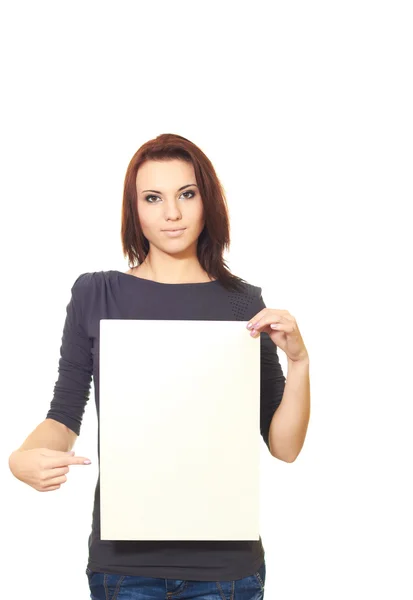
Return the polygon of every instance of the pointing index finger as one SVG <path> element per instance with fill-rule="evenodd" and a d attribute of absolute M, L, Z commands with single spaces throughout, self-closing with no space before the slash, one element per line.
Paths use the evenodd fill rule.
<path fill-rule="evenodd" d="M 82 464 L 91 464 L 91 460 L 85 457 L 69 455 L 63 455 L 60 457 L 49 457 L 50 463 L 49 463 L 51 468 L 55 467 L 59 467 L 71 465 Z"/>

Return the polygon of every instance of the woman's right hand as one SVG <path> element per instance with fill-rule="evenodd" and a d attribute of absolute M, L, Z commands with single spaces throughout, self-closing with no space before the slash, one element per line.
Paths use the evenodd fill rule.
<path fill-rule="evenodd" d="M 9 467 L 14 476 L 21 481 L 29 485 L 38 491 L 45 492 L 58 489 L 61 485 L 67 481 L 66 475 L 69 471 L 69 466 L 80 464 L 90 464 L 85 462 L 90 460 L 84 457 L 74 456 L 74 451 L 66 452 L 51 450 L 47 448 L 37 448 L 28 450 L 17 450 L 12 453 L 9 458 Z"/>

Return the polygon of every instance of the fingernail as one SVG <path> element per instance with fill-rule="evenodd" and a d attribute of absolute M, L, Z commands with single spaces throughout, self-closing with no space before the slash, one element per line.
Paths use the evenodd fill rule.
<path fill-rule="evenodd" d="M 85 459 L 84 464 L 91 464 L 91 461 L 90 460 L 86 460 Z"/>
<path fill-rule="evenodd" d="M 250 323 L 247 325 L 247 329 L 251 329 L 253 327 L 252 323 Z"/>

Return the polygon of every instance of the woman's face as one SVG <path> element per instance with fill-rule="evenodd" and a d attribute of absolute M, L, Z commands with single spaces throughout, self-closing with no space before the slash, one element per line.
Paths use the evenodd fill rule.
<path fill-rule="evenodd" d="M 196 181 L 193 165 L 182 160 L 175 159 L 160 161 L 148 160 L 138 170 L 136 179 L 137 195 L 137 206 L 138 214 L 143 233 L 150 243 L 159 249 L 170 254 L 175 254 L 183 252 L 193 245 L 196 249 L 197 240 L 205 225 L 203 204 Z M 179 229 L 185 230 L 175 235 L 164 230 Z"/>

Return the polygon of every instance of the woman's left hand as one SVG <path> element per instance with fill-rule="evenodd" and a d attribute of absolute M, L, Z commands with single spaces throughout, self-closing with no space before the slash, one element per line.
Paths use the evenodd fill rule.
<path fill-rule="evenodd" d="M 296 321 L 294 317 L 286 310 L 265 308 L 255 315 L 249 322 L 247 326 L 252 337 L 257 337 L 260 333 L 264 332 L 268 333 L 273 343 L 285 352 L 289 360 L 294 362 L 301 361 L 306 361 L 309 357 Z"/>

